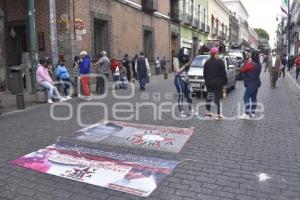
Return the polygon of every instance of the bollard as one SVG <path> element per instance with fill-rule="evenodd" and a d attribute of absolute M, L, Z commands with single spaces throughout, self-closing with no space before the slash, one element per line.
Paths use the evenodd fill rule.
<path fill-rule="evenodd" d="M 168 72 L 164 73 L 164 78 L 165 80 L 168 79 L 168 73 L 166 73 Z"/>
<path fill-rule="evenodd" d="M 24 95 L 22 94 L 18 94 L 17 96 L 16 94 L 17 108 L 19 110 L 24 110 L 25 108 L 25 102 Z"/>

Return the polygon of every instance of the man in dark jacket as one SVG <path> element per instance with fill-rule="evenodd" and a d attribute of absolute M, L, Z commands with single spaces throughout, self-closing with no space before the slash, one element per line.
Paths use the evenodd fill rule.
<path fill-rule="evenodd" d="M 211 107 L 211 102 L 213 99 L 216 105 L 217 105 L 218 113 L 216 120 L 221 120 L 222 118 L 220 111 L 220 101 L 222 89 L 227 83 L 228 81 L 224 62 L 220 59 L 217 58 L 218 54 L 218 48 L 213 48 L 210 50 L 210 54 L 211 58 L 205 63 L 204 68 L 204 75 L 205 83 L 207 90 L 207 104 L 206 108 L 207 110 L 206 117 L 212 117 L 212 114 L 210 113 Z"/>
<path fill-rule="evenodd" d="M 289 55 L 288 60 L 288 71 L 290 72 L 292 69 L 294 65 L 295 59 L 293 55 Z"/>
<path fill-rule="evenodd" d="M 245 112 L 242 116 L 239 117 L 239 119 L 246 120 L 257 117 L 256 116 L 255 111 L 256 111 L 257 103 L 257 99 L 258 89 L 260 88 L 261 84 L 260 75 L 262 68 L 262 67 L 259 61 L 259 53 L 257 52 L 253 52 L 251 56 L 251 62 L 248 63 L 243 66 L 240 71 L 245 74 L 244 75 L 244 84 L 246 89 L 245 92 L 244 96 Z M 251 102 L 250 104 L 250 100 L 251 98 Z"/>
<path fill-rule="evenodd" d="M 145 57 L 143 52 L 141 52 L 139 57 L 136 59 L 135 66 L 135 70 L 138 76 L 139 81 L 140 85 L 140 90 L 145 90 L 145 85 L 148 77 L 148 73 L 150 73 L 150 68 L 149 63 L 147 58 Z"/>
<path fill-rule="evenodd" d="M 127 54 L 126 53 L 122 61 L 123 68 L 124 66 L 126 69 L 127 80 L 130 82 L 131 80 L 131 73 L 130 64 L 129 55 Z"/>
<path fill-rule="evenodd" d="M 131 65 L 133 73 L 133 79 L 136 80 L 137 80 L 138 76 L 137 78 L 137 74 L 135 68 L 135 64 L 138 57 L 138 54 L 136 54 L 131 60 Z"/>

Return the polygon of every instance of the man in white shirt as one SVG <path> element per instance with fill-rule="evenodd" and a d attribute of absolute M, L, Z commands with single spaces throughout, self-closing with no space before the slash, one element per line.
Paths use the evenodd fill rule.
<path fill-rule="evenodd" d="M 276 83 L 278 79 L 281 64 L 281 60 L 279 55 L 277 55 L 277 53 L 275 49 L 273 51 L 272 49 L 272 54 L 269 58 L 265 66 L 265 73 L 268 69 L 269 70 L 270 76 L 271 89 L 274 89 L 276 87 Z"/>

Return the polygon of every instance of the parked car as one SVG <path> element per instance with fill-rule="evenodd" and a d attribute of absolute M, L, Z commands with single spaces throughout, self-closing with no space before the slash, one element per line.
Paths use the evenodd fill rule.
<path fill-rule="evenodd" d="M 243 75 L 244 74 L 240 73 L 240 69 L 244 64 L 246 57 L 246 51 L 239 49 L 232 49 L 228 51 L 228 55 L 233 58 L 236 58 L 234 59 L 233 60 L 234 64 L 236 65 L 236 69 L 237 73 L 236 73 L 238 81 L 239 80 L 243 80 Z"/>
<path fill-rule="evenodd" d="M 191 67 L 188 74 L 190 81 L 190 83 L 194 93 L 200 94 L 203 93 L 205 94 L 207 92 L 205 84 L 204 75 L 203 77 L 204 69 L 204 65 L 206 62 L 210 57 L 209 55 L 199 55 L 194 58 L 192 62 Z M 220 55 L 219 58 L 223 60 L 225 64 L 228 81 L 227 88 L 228 91 L 235 88 L 236 82 L 236 67 L 231 60 L 230 56 L 228 55 Z"/>

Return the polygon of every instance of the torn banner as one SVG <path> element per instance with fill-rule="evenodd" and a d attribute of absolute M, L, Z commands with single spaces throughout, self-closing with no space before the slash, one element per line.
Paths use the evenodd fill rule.
<path fill-rule="evenodd" d="M 179 153 L 194 132 L 194 128 L 182 128 L 170 127 L 151 125 L 144 125 L 124 122 L 110 121 L 104 121 L 78 131 L 74 136 L 69 137 L 69 138 L 87 142 L 109 144 L 109 145 L 132 146 L 147 149 L 158 150 L 175 153 Z"/>
<path fill-rule="evenodd" d="M 121 153 L 110 151 L 105 151 L 100 149 L 88 148 L 84 146 L 74 146 L 74 144 L 60 142 L 37 151 L 12 161 L 12 163 L 20 166 L 41 172 L 58 176 L 86 183 L 95 185 L 120 191 L 140 196 L 147 197 L 153 192 L 161 181 L 172 172 L 178 163 L 177 161 L 158 159 L 149 157 L 145 157 L 131 154 Z"/>

